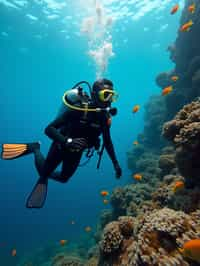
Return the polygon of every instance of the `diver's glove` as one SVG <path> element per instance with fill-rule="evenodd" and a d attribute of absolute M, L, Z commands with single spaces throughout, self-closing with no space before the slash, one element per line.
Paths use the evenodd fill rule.
<path fill-rule="evenodd" d="M 88 146 L 87 142 L 85 138 L 66 138 L 64 145 L 64 148 L 70 149 L 78 152 L 79 151 L 85 150 L 84 149 Z"/>
<path fill-rule="evenodd" d="M 116 178 L 119 179 L 121 177 L 122 173 L 121 167 L 120 167 L 118 162 L 115 162 L 114 165 L 115 170 L 116 174 Z"/>

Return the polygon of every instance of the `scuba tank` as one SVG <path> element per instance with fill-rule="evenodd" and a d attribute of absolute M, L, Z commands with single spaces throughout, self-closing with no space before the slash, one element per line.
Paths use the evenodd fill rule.
<path fill-rule="evenodd" d="M 87 92 L 83 91 L 83 89 L 80 85 L 85 83 L 89 86 L 91 85 L 85 81 L 81 81 L 73 86 L 70 90 L 67 90 L 64 94 L 62 98 L 62 103 L 60 109 L 58 113 L 58 116 L 66 112 L 67 111 L 75 110 L 80 111 L 85 111 L 86 106 L 91 99 L 90 98 Z"/>

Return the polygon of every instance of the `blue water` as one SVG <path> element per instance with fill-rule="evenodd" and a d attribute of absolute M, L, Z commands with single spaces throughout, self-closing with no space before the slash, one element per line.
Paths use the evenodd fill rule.
<path fill-rule="evenodd" d="M 0 260 L 4 262 L 3 266 L 16 265 L 9 253 L 12 248 L 16 247 L 19 256 L 47 243 L 53 243 L 65 238 L 71 241 L 78 241 L 84 233 L 84 226 L 95 227 L 102 209 L 109 208 L 103 205 L 99 193 L 103 188 L 110 191 L 117 186 L 126 184 L 131 181 L 126 161 L 126 153 L 131 147 L 133 141 L 143 129 L 144 106 L 151 95 L 160 94 L 160 90 L 155 83 L 155 78 L 158 73 L 172 69 L 174 64 L 168 58 L 167 46 L 175 41 L 179 15 L 173 17 L 169 15 L 170 3 L 165 8 L 159 12 L 158 16 L 165 16 L 160 20 L 156 20 L 153 12 L 148 14 L 137 21 L 127 20 L 122 29 L 122 22 L 116 22 L 112 30 L 114 57 L 110 59 L 106 77 L 112 79 L 120 96 L 118 101 L 114 104 L 118 109 L 118 114 L 113 120 L 111 132 L 118 159 L 123 170 L 123 177 L 119 180 L 115 179 L 113 167 L 106 153 L 104 154 L 100 170 L 96 170 L 97 156 L 94 156 L 88 165 L 79 169 L 66 185 L 50 181 L 47 201 L 45 207 L 40 210 L 29 210 L 24 207 L 26 199 L 37 179 L 38 175 L 34 167 L 32 154 L 12 161 L 0 161 Z M 41 151 L 46 155 L 51 142 L 44 133 L 45 128 L 55 117 L 59 109 L 63 92 L 82 79 L 93 83 L 96 76 L 95 65 L 87 54 L 88 42 L 85 37 L 72 34 L 78 29 L 72 23 L 68 25 L 70 39 L 65 39 L 63 34 L 59 32 L 57 22 L 50 22 L 47 29 L 35 23 L 30 23 L 25 15 L 25 11 L 5 6 L 4 1 L 0 1 L 0 110 L 0 143 L 42 141 Z M 141 104 L 141 110 L 136 115 L 132 115 L 132 107 L 136 104 Z M 159 27 L 165 24 L 170 24 L 164 32 L 158 32 Z M 42 39 L 33 38 L 33 34 L 48 34 Z M 71 220 L 75 221 L 75 226 L 70 225 Z M 160 47 L 151 47 L 158 42 Z M 148 27 L 149 31 L 144 31 L 143 27 Z M 72 11 L 69 6 L 68 13 Z M 122 40 L 128 39 L 127 43 Z"/>

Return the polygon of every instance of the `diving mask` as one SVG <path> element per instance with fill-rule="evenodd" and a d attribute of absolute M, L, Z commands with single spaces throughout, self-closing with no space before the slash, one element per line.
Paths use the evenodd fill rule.
<path fill-rule="evenodd" d="M 114 102 L 118 99 L 118 95 L 114 90 L 106 88 L 105 86 L 103 89 L 98 92 L 99 100 L 103 102 Z"/>

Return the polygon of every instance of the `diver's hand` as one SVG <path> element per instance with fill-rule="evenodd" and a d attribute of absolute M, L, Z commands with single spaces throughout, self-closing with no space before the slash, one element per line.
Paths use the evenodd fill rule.
<path fill-rule="evenodd" d="M 80 151 L 85 149 L 86 147 L 87 149 L 88 144 L 87 146 L 87 142 L 85 138 L 67 138 L 65 142 L 65 143 L 64 147 L 67 148 L 73 149 L 77 151 Z"/>
<path fill-rule="evenodd" d="M 119 179 L 121 177 L 122 173 L 121 167 L 119 165 L 117 161 L 114 165 L 115 170 L 116 174 L 116 178 Z"/>

